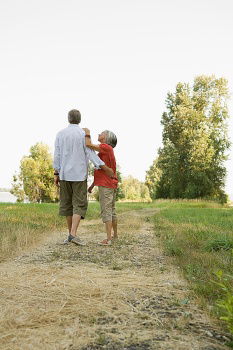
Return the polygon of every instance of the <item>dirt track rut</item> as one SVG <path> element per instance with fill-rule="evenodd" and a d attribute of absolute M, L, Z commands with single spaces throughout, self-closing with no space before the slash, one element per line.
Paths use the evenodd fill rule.
<path fill-rule="evenodd" d="M 59 244 L 65 237 L 65 233 L 55 233 L 49 236 L 43 244 L 10 261 L 0 264 L 1 284 L 0 349 L 9 350 L 35 350 L 39 349 L 52 350 L 95 350 L 99 349 L 118 350 L 149 350 L 153 349 L 180 350 L 218 350 L 229 349 L 225 344 L 228 338 L 198 305 L 191 293 L 188 285 L 177 268 L 172 265 L 170 260 L 159 247 L 154 231 L 153 222 L 154 209 L 127 212 L 119 216 L 119 240 L 110 247 L 97 246 L 97 241 L 105 236 L 100 220 L 87 221 L 81 224 L 80 234 L 87 243 L 86 247 L 79 247 L 72 244 L 65 246 Z"/>

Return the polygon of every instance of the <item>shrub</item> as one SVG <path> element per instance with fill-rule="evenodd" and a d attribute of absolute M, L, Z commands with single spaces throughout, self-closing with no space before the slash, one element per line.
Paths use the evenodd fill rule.
<path fill-rule="evenodd" d="M 233 286 L 232 284 L 233 280 L 233 276 L 224 274 L 220 269 L 216 274 L 218 281 L 219 282 L 215 282 L 219 287 L 222 292 L 222 298 L 216 302 L 217 307 L 219 308 L 220 314 L 220 319 L 226 322 L 228 328 L 231 334 L 233 334 Z"/>

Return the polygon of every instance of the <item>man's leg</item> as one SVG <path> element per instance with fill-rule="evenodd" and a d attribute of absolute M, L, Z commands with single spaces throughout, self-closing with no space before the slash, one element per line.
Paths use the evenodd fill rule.
<path fill-rule="evenodd" d="M 72 216 L 66 216 L 66 219 L 69 233 L 67 239 L 64 240 L 63 244 L 67 244 L 67 243 L 71 242 L 71 240 L 75 237 L 72 233 L 71 235 L 72 225 Z"/>
<path fill-rule="evenodd" d="M 81 218 L 81 216 L 77 214 L 72 214 L 74 215 L 70 218 L 72 218 L 72 222 L 70 234 L 75 237 L 77 236 L 77 231 Z"/>
<path fill-rule="evenodd" d="M 62 244 L 66 244 L 71 241 L 73 237 L 71 236 L 72 218 L 73 211 L 72 200 L 72 190 L 71 183 L 67 181 L 61 180 L 60 183 L 60 203 L 59 214 L 63 216 L 66 216 L 67 225 L 69 234 L 68 235 L 67 239 Z"/>
<path fill-rule="evenodd" d="M 86 181 L 73 182 L 72 185 L 73 192 L 72 196 L 73 214 L 72 218 L 71 235 L 75 237 L 72 239 L 72 243 L 74 243 L 78 245 L 85 245 L 85 243 L 79 238 L 77 234 L 77 230 L 79 226 L 80 220 L 85 217 L 87 208 L 87 181 L 85 180 Z"/>
<path fill-rule="evenodd" d="M 72 216 L 66 216 L 67 223 L 69 234 L 71 234 L 72 220 Z"/>

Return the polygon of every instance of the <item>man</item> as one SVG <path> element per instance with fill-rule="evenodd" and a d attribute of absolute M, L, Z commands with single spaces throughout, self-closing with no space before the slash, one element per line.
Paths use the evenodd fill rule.
<path fill-rule="evenodd" d="M 60 184 L 60 203 L 59 214 L 66 217 L 69 233 L 68 238 L 64 241 L 64 245 L 70 242 L 80 245 L 86 245 L 77 235 L 77 230 L 81 219 L 84 219 L 87 209 L 87 186 L 88 164 L 89 160 L 94 164 L 95 168 L 104 170 L 109 177 L 113 176 L 114 174 L 112 169 L 106 166 L 104 162 L 96 155 L 94 151 L 87 148 L 85 141 L 85 131 L 78 126 L 81 120 L 81 115 L 79 111 L 74 109 L 69 112 L 68 115 L 69 126 L 57 133 L 55 142 L 54 161 L 54 181 L 57 186 Z"/>

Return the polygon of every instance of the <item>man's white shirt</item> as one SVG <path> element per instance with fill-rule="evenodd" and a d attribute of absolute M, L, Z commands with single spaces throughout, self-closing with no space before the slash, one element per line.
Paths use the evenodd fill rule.
<path fill-rule="evenodd" d="M 88 171 L 88 167 L 89 159 L 94 165 L 98 170 L 100 166 L 105 164 L 96 154 L 94 151 L 86 147 L 85 140 L 85 132 L 80 128 L 78 124 L 69 124 L 69 126 L 58 132 L 55 142 L 54 161 L 54 168 L 59 172 L 59 176 L 60 180 L 71 181 L 83 181 L 87 179 Z"/>

